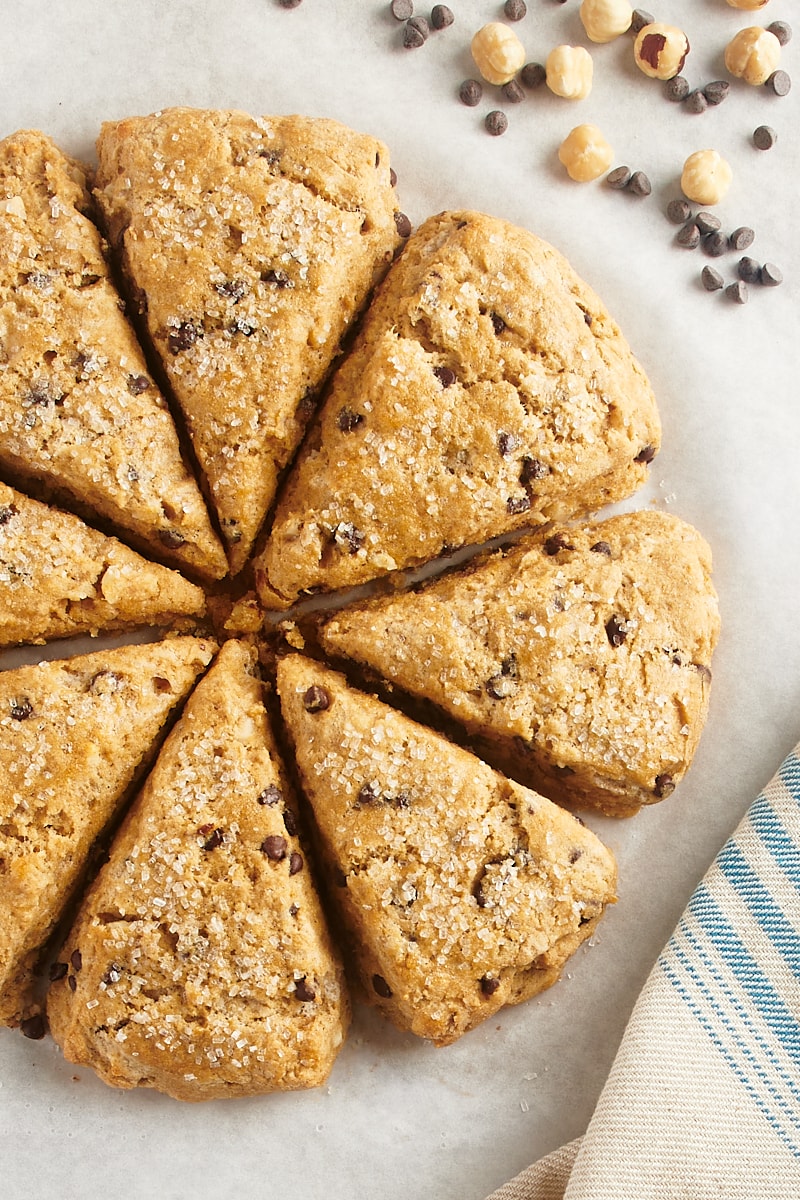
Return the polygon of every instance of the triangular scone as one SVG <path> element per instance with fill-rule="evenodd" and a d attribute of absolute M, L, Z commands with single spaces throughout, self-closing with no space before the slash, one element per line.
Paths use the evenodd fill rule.
<path fill-rule="evenodd" d="M 84 524 L 79 518 L 35 501 L 0 483 L 0 645 L 40 642 L 81 633 L 168 623 L 178 616 L 198 616 L 206 610 L 204 592 L 171 569 L 147 561 L 114 538 L 108 537 Z"/>
<path fill-rule="evenodd" d="M 295 116 L 254 118 L 242 113 L 176 108 L 148 116 L 104 124 L 98 142 L 97 195 L 113 246 L 119 250 L 123 271 L 133 288 L 153 344 L 181 406 L 220 521 L 234 573 L 242 566 L 275 493 L 278 473 L 292 456 L 313 408 L 312 398 L 339 349 L 342 336 L 387 266 L 399 241 L 388 153 L 384 144 L 332 121 Z"/>
<path fill-rule="evenodd" d="M 480 750 L 520 779 L 552 796 L 599 808 L 612 815 L 626 815 L 669 794 L 690 765 L 706 717 L 711 676 L 709 666 L 719 630 L 717 598 L 711 581 L 711 553 L 702 536 L 676 516 L 645 510 L 585 525 L 560 527 L 525 539 L 513 548 L 485 557 L 414 592 L 377 599 L 338 613 L 322 625 L 321 639 L 326 651 L 356 659 L 415 696 L 432 701 L 479 739 Z"/>
<path fill-rule="evenodd" d="M 230 640 L 190 699 L 112 847 L 110 857 L 86 897 L 62 954 L 48 1001 L 50 1028 L 70 1061 L 92 1066 L 106 1082 L 121 1087 L 150 1086 L 183 1100 L 211 1099 L 314 1086 L 325 1080 L 344 1037 L 349 1010 L 342 972 L 331 944 L 303 851 L 298 843 L 295 814 L 262 701 L 261 686 L 252 674 L 252 653 Z"/>
<path fill-rule="evenodd" d="M 432 217 L 411 237 L 368 312 L 352 350 L 334 375 L 320 418 L 287 483 L 266 549 L 257 562 L 257 580 L 264 605 L 284 609 L 303 593 L 351 587 L 395 569 L 425 562 L 458 545 L 477 544 L 511 529 L 587 514 L 636 490 L 660 442 L 659 417 L 648 381 L 606 308 L 559 253 L 527 231 L 476 212 L 454 212 Z"/>
<path fill-rule="evenodd" d="M 93 844 L 116 813 L 173 707 L 181 702 L 212 657 L 215 645 L 208 641 L 186 637 L 151 645 L 131 646 L 0 672 L 0 1024 L 23 1024 L 36 1010 L 34 973 L 39 954 L 82 875 Z"/>
<path fill-rule="evenodd" d="M 83 166 L 62 153 L 39 132 L 20 132 L 0 142 L 0 464 L 20 481 L 34 481 L 86 511 L 91 510 L 151 554 L 206 577 L 220 578 L 226 571 L 225 558 L 196 483 L 183 461 L 174 422 L 151 376 L 108 273 L 100 234 L 89 218 L 91 203 Z"/>
<path fill-rule="evenodd" d="M 370 697 L 348 687 L 341 675 L 296 654 L 278 663 L 278 684 L 283 714 L 292 738 L 303 787 L 314 811 L 334 895 L 350 939 L 353 959 L 366 997 L 401 1028 L 446 1045 L 506 1004 L 522 1001 L 555 982 L 567 958 L 594 929 L 606 904 L 614 900 L 616 869 L 612 854 L 575 818 L 542 797 L 496 773 L 477 758 Z"/>

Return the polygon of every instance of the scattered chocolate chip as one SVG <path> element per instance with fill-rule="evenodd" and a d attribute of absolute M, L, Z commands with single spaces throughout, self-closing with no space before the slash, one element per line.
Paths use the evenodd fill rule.
<path fill-rule="evenodd" d="M 783 281 L 783 274 L 779 268 L 773 264 L 766 263 L 760 268 L 759 281 L 762 285 L 770 287 L 779 286 Z"/>
<path fill-rule="evenodd" d="M 591 546 L 590 550 L 595 553 L 599 553 L 608 557 L 612 557 L 612 551 L 609 543 L 603 540 L 600 540 Z"/>
<path fill-rule="evenodd" d="M 214 828 L 210 835 L 203 844 L 203 850 L 212 851 L 224 843 L 224 832 L 222 828 Z"/>
<path fill-rule="evenodd" d="M 652 186 L 650 180 L 642 170 L 638 170 L 633 173 L 627 186 L 627 190 L 634 195 L 642 198 L 650 195 L 652 191 Z"/>
<path fill-rule="evenodd" d="M 550 474 L 550 468 L 535 457 L 523 456 L 519 479 L 520 483 L 525 487 L 530 483 L 544 479 Z"/>
<path fill-rule="evenodd" d="M 441 30 L 450 26 L 454 23 L 454 15 L 451 9 L 447 5 L 441 4 L 437 4 L 432 8 L 430 21 L 431 27 L 435 30 Z"/>
<path fill-rule="evenodd" d="M 261 844 L 261 852 L 265 854 L 268 859 L 275 862 L 282 861 L 285 857 L 287 852 L 288 844 L 285 838 L 280 835 L 268 835 Z"/>
<path fill-rule="evenodd" d="M 151 387 L 150 380 L 144 375 L 129 375 L 127 381 L 127 385 L 129 392 L 133 395 L 140 395 Z"/>
<path fill-rule="evenodd" d="M 478 105 L 482 97 L 483 89 L 481 83 L 474 79 L 466 79 L 461 84 L 459 90 L 459 97 L 462 103 L 470 107 L 474 107 Z"/>
<path fill-rule="evenodd" d="M 412 225 L 410 220 L 406 214 L 400 211 L 394 212 L 394 219 L 397 231 L 401 238 L 406 239 L 409 237 L 412 231 Z"/>
<path fill-rule="evenodd" d="M 783 70 L 777 70 L 770 75 L 765 84 L 765 87 L 778 97 L 784 97 L 789 94 L 791 87 L 791 79 L 788 73 Z"/>
<path fill-rule="evenodd" d="M 29 719 L 33 714 L 33 708 L 30 700 L 26 697 L 20 697 L 13 699 L 10 703 L 10 715 L 13 720 L 22 721 Z"/>
<path fill-rule="evenodd" d="M 746 304 L 749 298 L 749 290 L 746 282 L 739 281 L 728 285 L 725 290 L 725 294 L 729 299 L 738 304 Z"/>
<path fill-rule="evenodd" d="M 392 15 L 399 21 L 406 21 L 412 17 L 414 12 L 414 7 L 413 0 L 392 0 L 390 7 Z"/>
<path fill-rule="evenodd" d="M 384 977 L 379 974 L 374 974 L 372 978 L 372 983 L 373 989 L 377 995 L 385 999 L 391 998 L 393 994 L 391 989 Z"/>
<path fill-rule="evenodd" d="M 289 865 L 289 875 L 293 876 L 299 873 L 303 870 L 304 862 L 302 855 L 298 851 L 293 851 L 290 856 Z"/>
<path fill-rule="evenodd" d="M 390 186 L 394 188 L 397 184 L 398 177 L 396 172 L 393 167 L 390 167 Z"/>
<path fill-rule="evenodd" d="M 446 389 L 452 386 L 456 380 L 455 372 L 450 368 L 446 366 L 438 366 L 433 369 L 433 373 L 437 378 L 441 384 L 442 388 Z"/>
<path fill-rule="evenodd" d="M 290 10 L 295 8 L 299 6 L 302 2 L 302 0 L 278 0 L 279 5 L 284 8 Z"/>
<path fill-rule="evenodd" d="M 283 817 L 285 829 L 290 836 L 295 836 L 298 831 L 297 819 L 293 809 L 287 808 L 284 812 Z"/>
<path fill-rule="evenodd" d="M 615 614 L 606 622 L 605 629 L 609 643 L 614 647 L 618 647 L 624 643 L 627 637 L 628 631 L 628 624 L 623 618 Z"/>
<path fill-rule="evenodd" d="M 112 962 L 102 978 L 104 983 L 112 986 L 119 982 L 123 973 L 123 968 L 118 964 Z"/>
<path fill-rule="evenodd" d="M 694 249 L 699 245 L 701 238 L 701 233 L 694 221 L 690 220 L 679 230 L 676 236 L 676 243 L 685 248 Z"/>
<path fill-rule="evenodd" d="M 350 433 L 364 423 L 365 419 L 363 414 L 355 412 L 349 408 L 345 407 L 339 411 L 336 422 L 338 428 L 341 432 Z"/>
<path fill-rule="evenodd" d="M 69 975 L 67 980 L 69 988 L 73 992 L 75 992 L 77 988 L 77 981 L 74 975 Z"/>
<path fill-rule="evenodd" d="M 511 21 L 516 22 L 522 20 L 527 14 L 527 5 L 524 0 L 505 0 L 503 11 L 506 18 Z"/>
<path fill-rule="evenodd" d="M 647 25 L 654 23 L 655 19 L 651 13 L 645 10 L 639 9 L 634 9 L 632 16 L 631 23 L 629 27 L 629 32 L 635 36 Z"/>
<path fill-rule="evenodd" d="M 501 700 L 511 697 L 517 693 L 518 689 L 518 684 L 514 678 L 505 674 L 500 674 L 494 676 L 487 680 L 484 686 L 488 695 L 494 699 Z"/>
<path fill-rule="evenodd" d="M 303 704 L 307 712 L 319 712 L 327 710 L 330 706 L 331 700 L 330 696 L 327 690 L 318 685 L 311 685 L 306 691 L 303 696 Z"/>
<path fill-rule="evenodd" d="M 522 102 L 525 98 L 525 93 L 523 87 L 515 78 L 503 85 L 502 90 L 503 98 L 508 102 L 514 104 Z"/>
<path fill-rule="evenodd" d="M 539 87 L 546 81 L 546 69 L 543 64 L 536 62 L 529 62 L 524 65 L 519 74 L 519 79 L 524 86 L 529 89 L 534 89 Z"/>
<path fill-rule="evenodd" d="M 570 865 L 574 865 L 583 855 L 583 850 L 578 847 L 574 847 L 570 852 L 568 859 Z"/>
<path fill-rule="evenodd" d="M 503 431 L 498 434 L 497 442 L 499 453 L 505 457 L 516 449 L 519 444 L 519 438 L 515 434 Z"/>
<path fill-rule="evenodd" d="M 634 462 L 642 464 L 650 464 L 656 456 L 656 448 L 651 444 L 649 444 L 644 447 L 635 458 Z"/>
<path fill-rule="evenodd" d="M 261 272 L 260 278 L 263 282 L 275 285 L 279 289 L 290 288 L 294 286 L 288 274 L 284 270 L 271 268 Z"/>
<path fill-rule="evenodd" d="M 340 548 L 345 549 L 352 555 L 357 553 L 363 545 L 366 536 L 354 526 L 353 522 L 340 522 L 335 528 L 333 532 L 333 537 L 334 541 Z"/>
<path fill-rule="evenodd" d="M 747 249 L 754 241 L 755 235 L 754 231 L 748 227 L 738 227 L 729 236 L 728 241 L 729 247 L 733 250 L 739 251 Z"/>
<path fill-rule="evenodd" d="M 0 527 L 6 525 L 18 511 L 18 510 L 14 504 L 0 506 Z"/>
<path fill-rule="evenodd" d="M 721 219 L 713 213 L 702 211 L 695 216 L 694 221 L 702 236 L 721 230 Z"/>
<path fill-rule="evenodd" d="M 591 326 L 593 322 L 593 318 L 591 314 L 584 310 L 583 313 L 584 320 L 587 326 Z"/>
<path fill-rule="evenodd" d="M 157 532 L 158 539 L 167 549 L 176 549 L 183 545 L 185 541 L 184 536 L 178 530 L 172 529 L 164 529 Z"/>
<path fill-rule="evenodd" d="M 42 1014 L 36 1014 L 32 1016 L 24 1019 L 20 1022 L 20 1029 L 24 1036 L 32 1040 L 41 1040 L 45 1034 L 45 1023 Z"/>
<path fill-rule="evenodd" d="M 508 497 L 506 503 L 506 508 L 509 515 L 518 515 L 530 510 L 531 506 L 531 501 L 527 495 L 522 497 Z"/>
<path fill-rule="evenodd" d="M 670 795 L 675 789 L 675 782 L 671 774 L 667 773 L 663 773 L 658 775 L 655 780 L 654 793 L 658 798 L 664 798 Z"/>
<path fill-rule="evenodd" d="M 191 348 L 197 341 L 203 337 L 203 331 L 191 321 L 181 322 L 176 328 L 171 328 L 167 338 L 169 352 L 175 355 Z"/>
<path fill-rule="evenodd" d="M 689 220 L 692 214 L 691 207 L 687 201 L 680 199 L 673 199 L 667 206 L 666 213 L 668 220 L 675 225 L 682 224 Z"/>
<path fill-rule="evenodd" d="M 726 253 L 729 247 L 729 239 L 724 233 L 718 230 L 707 235 L 703 238 L 702 246 L 704 253 L 712 257 L 718 257 Z"/>
<path fill-rule="evenodd" d="M 492 996 L 497 991 L 500 986 L 500 980 L 495 977 L 484 975 L 480 980 L 480 989 L 483 995 L 488 998 Z"/>
<path fill-rule="evenodd" d="M 711 292 L 719 290 L 723 287 L 724 283 L 722 275 L 714 268 L 710 266 L 705 266 L 701 273 L 701 280 L 703 288 L 707 291 Z"/>
<path fill-rule="evenodd" d="M 767 30 L 773 34 L 778 40 L 781 46 L 785 46 L 791 39 L 792 35 L 792 30 L 789 24 L 783 21 L 776 21 L 767 26 Z"/>
<path fill-rule="evenodd" d="M 406 23 L 403 34 L 403 44 L 405 48 L 418 48 L 424 44 L 428 37 L 430 32 L 430 28 L 427 21 L 424 17 L 412 16 Z"/>
<path fill-rule="evenodd" d="M 558 532 L 549 536 L 545 541 L 543 546 L 544 552 L 547 556 L 553 557 L 563 550 L 573 550 L 574 546 L 568 541 L 566 536 L 563 532 Z"/>
<path fill-rule="evenodd" d="M 627 187 L 631 180 L 632 174 L 629 168 L 623 165 L 616 168 L 609 172 L 605 181 L 608 186 L 615 190 L 623 190 Z"/>
<path fill-rule="evenodd" d="M 56 961 L 51 964 L 49 968 L 48 975 L 50 981 L 55 982 L 62 979 L 66 976 L 68 969 L 68 965 L 64 962 Z"/>
<path fill-rule="evenodd" d="M 739 279 L 747 283 L 755 283 L 759 282 L 760 276 L 760 264 L 753 257 L 744 256 L 739 261 L 737 265 L 737 272 Z"/>
<path fill-rule="evenodd" d="M 676 75 L 671 79 L 667 80 L 664 86 L 664 93 L 668 100 L 675 102 L 683 102 L 689 96 L 691 89 L 690 85 L 687 79 L 680 75 Z"/>
<path fill-rule="evenodd" d="M 709 105 L 708 100 L 703 90 L 698 89 L 689 93 L 684 102 L 684 107 L 687 112 L 694 114 L 699 114 L 706 111 Z"/>
<path fill-rule="evenodd" d="M 230 322 L 226 331 L 233 335 L 240 334 L 249 337 L 256 333 L 258 328 L 257 324 L 245 317 L 237 317 L 234 321 Z"/>
<path fill-rule="evenodd" d="M 506 328 L 506 323 L 502 317 L 493 311 L 491 314 L 491 319 L 494 331 L 497 336 L 500 336 Z"/>
<path fill-rule="evenodd" d="M 257 803 L 260 805 L 273 806 L 281 802 L 283 797 L 281 789 L 274 784 L 270 784 L 257 796 Z"/>
<path fill-rule="evenodd" d="M 76 973 L 82 969 L 82 956 L 80 951 L 77 947 L 72 953 L 70 957 L 70 964 Z"/>
<path fill-rule="evenodd" d="M 730 85 L 728 81 L 720 80 L 716 80 L 706 84 L 702 91 L 709 106 L 716 106 L 723 102 L 728 96 L 730 89 Z"/>
<path fill-rule="evenodd" d="M 487 131 L 491 136 L 499 136 L 505 133 L 508 127 L 508 121 L 506 115 L 500 110 L 492 110 L 486 115 L 484 123 Z"/>
<path fill-rule="evenodd" d="M 294 903 L 290 905 L 289 912 L 291 917 L 296 917 L 299 911 L 299 907 Z"/>
<path fill-rule="evenodd" d="M 761 125 L 755 129 L 752 136 L 754 146 L 760 150 L 769 150 L 776 144 L 777 138 L 777 133 L 773 128 L 765 125 Z"/>
<path fill-rule="evenodd" d="M 304 976 L 295 982 L 294 994 L 296 999 L 302 1002 L 311 1002 L 316 998 L 316 994 L 315 990 L 307 981 L 306 977 Z"/>

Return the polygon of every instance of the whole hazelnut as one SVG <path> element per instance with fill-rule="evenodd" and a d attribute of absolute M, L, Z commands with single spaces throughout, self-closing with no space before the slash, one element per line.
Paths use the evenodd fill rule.
<path fill-rule="evenodd" d="M 482 77 L 491 84 L 499 86 L 509 82 L 526 63 L 526 55 L 524 47 L 515 32 L 501 22 L 490 22 L 477 31 L 471 42 L 471 51 L 473 59 Z"/>
<path fill-rule="evenodd" d="M 767 29 L 753 26 L 740 30 L 729 43 L 725 50 L 724 59 L 727 70 L 733 75 L 754 86 L 761 86 L 777 68 L 780 60 L 781 52 L 781 44 L 777 37 Z"/>
<path fill-rule="evenodd" d="M 769 0 L 727 0 L 728 5 L 733 8 L 741 10 L 757 10 L 765 7 Z"/>
<path fill-rule="evenodd" d="M 703 206 L 718 204 L 727 193 L 732 179 L 732 171 L 729 164 L 714 150 L 709 149 L 695 152 L 688 157 L 684 164 L 680 184 L 682 190 L 687 199 Z"/>
<path fill-rule="evenodd" d="M 558 156 L 571 179 L 580 182 L 592 181 L 607 171 L 613 160 L 613 150 L 600 130 L 592 124 L 581 124 L 571 130 L 558 149 Z"/>
<path fill-rule="evenodd" d="M 658 22 L 654 22 L 643 27 L 637 35 L 634 45 L 634 55 L 637 66 L 649 77 L 667 81 L 680 73 L 690 49 L 688 38 L 683 31 L 674 26 Z"/>
<path fill-rule="evenodd" d="M 579 10 L 579 14 L 588 38 L 595 43 L 607 43 L 627 32 L 633 19 L 633 9 L 627 0 L 583 0 Z"/>
<path fill-rule="evenodd" d="M 547 86 L 555 95 L 572 100 L 582 99 L 589 95 L 592 86 L 593 72 L 593 63 L 590 53 L 583 47 L 575 47 L 567 45 L 562 45 L 554 48 L 547 57 L 545 65 Z"/>

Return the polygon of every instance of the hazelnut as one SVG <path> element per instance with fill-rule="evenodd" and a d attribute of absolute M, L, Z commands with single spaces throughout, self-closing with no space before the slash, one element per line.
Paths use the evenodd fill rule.
<path fill-rule="evenodd" d="M 555 95 L 572 100 L 582 99 L 589 95 L 592 86 L 593 64 L 591 56 L 585 48 L 562 45 L 552 49 L 546 60 L 546 82 L 548 87 Z"/>
<path fill-rule="evenodd" d="M 746 83 L 756 86 L 764 84 L 777 67 L 781 56 L 781 44 L 774 34 L 764 28 L 752 26 L 742 29 L 735 35 L 726 48 L 724 58 L 726 68 L 733 76 L 743 79 Z"/>
<path fill-rule="evenodd" d="M 690 155 L 685 161 L 680 182 L 681 188 L 687 199 L 704 206 L 717 204 L 724 198 L 732 180 L 732 171 L 728 163 L 715 150 L 700 150 Z"/>
<path fill-rule="evenodd" d="M 499 22 L 490 22 L 477 31 L 471 42 L 471 53 L 478 70 L 484 79 L 491 84 L 502 85 L 509 82 L 525 64 L 526 56 L 524 48 L 516 33 L 507 26 Z"/>
<path fill-rule="evenodd" d="M 654 22 L 643 27 L 637 35 L 634 45 L 634 55 L 637 66 L 649 77 L 664 80 L 671 79 L 680 73 L 690 49 L 689 41 L 683 31 L 674 26 L 658 22 Z"/>
<path fill-rule="evenodd" d="M 741 10 L 757 10 L 765 7 L 769 0 L 727 0 L 728 5 L 733 8 Z"/>
<path fill-rule="evenodd" d="M 627 0 L 583 0 L 579 10 L 579 14 L 588 38 L 595 43 L 607 43 L 627 32 L 633 19 L 633 10 Z"/>
<path fill-rule="evenodd" d="M 594 180 L 607 171 L 613 160 L 613 150 L 599 129 L 591 124 L 581 124 L 571 130 L 560 146 L 558 156 L 572 180 L 583 182 Z"/>

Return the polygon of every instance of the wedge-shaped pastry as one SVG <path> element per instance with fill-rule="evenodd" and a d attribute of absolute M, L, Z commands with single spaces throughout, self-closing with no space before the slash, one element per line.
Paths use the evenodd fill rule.
<path fill-rule="evenodd" d="M 151 376 L 108 274 L 99 232 L 89 218 L 91 203 L 83 168 L 38 132 L 20 132 L 0 142 L 0 465 L 18 481 L 36 481 L 56 495 L 111 522 L 115 530 L 156 556 L 206 577 L 221 577 L 226 571 L 225 555 L 211 528 L 203 499 L 183 460 L 173 420 Z"/>
<path fill-rule="evenodd" d="M 151 645 L 125 647 L 0 673 L 0 1022 L 37 1030 L 35 969 L 41 949 L 54 928 L 81 877 L 94 843 L 118 810 L 172 709 L 181 702 L 214 653 L 213 642 L 185 637 Z"/>
<path fill-rule="evenodd" d="M 374 282 L 386 269 L 399 240 L 386 146 L 332 121 L 299 117 L 253 118 L 241 112 L 218 112 L 180 108 L 103 125 L 98 144 L 97 194 L 113 246 L 119 248 L 123 270 L 132 285 L 153 344 L 184 413 L 199 464 L 205 473 L 235 573 L 242 565 L 275 494 L 277 475 L 295 450 L 313 408 L 312 397 L 337 353 L 346 327 L 363 306 Z"/>
<path fill-rule="evenodd" d="M 650 386 L 613 319 L 561 255 L 527 231 L 475 212 L 454 212 L 432 217 L 412 236 L 372 305 L 351 351 L 334 376 L 318 426 L 306 444 L 279 503 L 271 537 L 257 564 L 260 593 L 265 605 L 283 609 L 305 592 L 351 587 L 381 574 L 427 561 L 456 546 L 480 543 L 507 530 L 585 514 L 633 492 L 642 482 L 660 441 L 659 419 Z"/>
<path fill-rule="evenodd" d="M 168 568 L 147 561 L 118 541 L 85 525 L 79 518 L 42 504 L 0 483 L 0 645 L 43 642 L 54 638 L 136 626 L 167 624 L 178 616 L 201 615 L 206 608 L 203 591 Z"/>
<path fill-rule="evenodd" d="M 679 518 L 653 510 L 529 536 L 512 549 L 487 556 L 414 592 L 375 600 L 336 614 L 322 626 L 321 640 L 326 650 L 366 664 L 409 693 L 432 702 L 463 725 L 486 754 L 512 774 L 551 796 L 597 807 L 612 815 L 626 815 L 669 794 L 691 763 L 706 717 L 711 676 L 709 666 L 719 627 L 717 600 L 711 581 L 711 554 L 704 538 Z"/>
<path fill-rule="evenodd" d="M 616 869 L 612 854 L 578 820 L 539 795 L 499 775 L 475 757 L 368 696 L 349 688 L 341 675 L 296 654 L 278 663 L 278 681 L 282 710 L 294 744 L 303 787 L 313 809 L 335 897 L 352 944 L 352 957 L 366 997 L 399 1026 L 442 1045 L 449 1043 L 506 1004 L 522 1001 L 555 982 L 566 960 L 595 927 L 606 904 L 614 900 Z"/>
<path fill-rule="evenodd" d="M 314 1086 L 325 1080 L 344 1037 L 349 1011 L 343 976 L 328 936 L 305 856 L 298 843 L 296 819 L 248 649 L 230 640 L 190 699 L 112 847 L 111 856 L 86 897 L 61 957 L 47 1003 L 51 1030 L 69 1060 L 92 1066 L 106 1082 L 120 1087 L 151 1086 L 182 1100 L 200 1100 Z"/>

